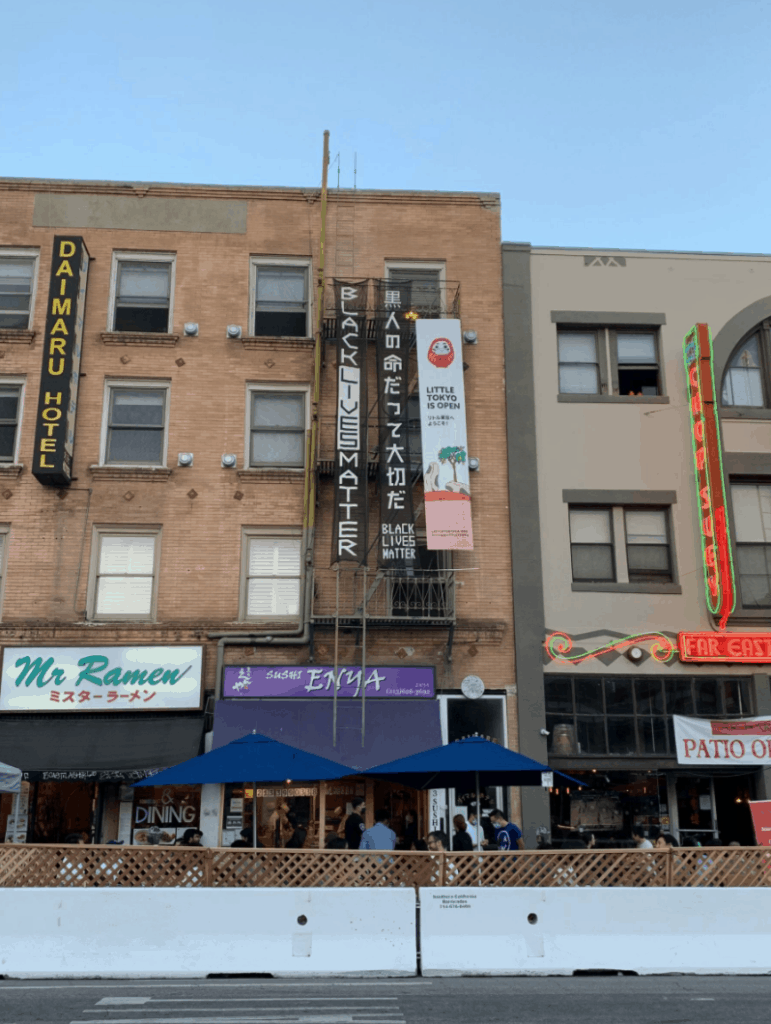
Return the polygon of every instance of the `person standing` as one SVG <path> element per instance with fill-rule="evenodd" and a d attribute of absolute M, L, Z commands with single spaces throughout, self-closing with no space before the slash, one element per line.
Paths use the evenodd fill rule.
<path fill-rule="evenodd" d="M 495 839 L 499 850 L 509 850 L 518 849 L 523 850 L 525 846 L 521 830 L 514 824 L 509 822 L 501 810 L 496 808 L 490 812 L 490 819 L 495 829 Z"/>
<path fill-rule="evenodd" d="M 469 809 L 468 814 L 467 831 L 471 837 L 474 848 L 476 848 L 478 842 L 482 848 L 486 843 L 486 839 L 484 831 L 481 824 L 481 820 L 478 815 L 475 809 Z"/>
<path fill-rule="evenodd" d="M 376 824 L 371 828 L 364 831 L 361 836 L 360 850 L 391 850 L 395 848 L 397 838 L 396 833 L 388 827 L 390 821 L 388 812 L 384 809 L 380 809 L 375 813 Z"/>
<path fill-rule="evenodd" d="M 474 847 L 471 835 L 467 832 L 467 824 L 463 815 L 458 814 L 453 817 L 453 824 L 455 831 L 453 836 L 452 847 L 453 851 L 472 851 Z"/>
<path fill-rule="evenodd" d="M 365 822 L 363 816 L 365 812 L 365 803 L 362 798 L 356 797 L 351 802 L 352 812 L 345 821 L 345 838 L 348 849 L 360 849 L 362 835 L 365 829 Z"/>

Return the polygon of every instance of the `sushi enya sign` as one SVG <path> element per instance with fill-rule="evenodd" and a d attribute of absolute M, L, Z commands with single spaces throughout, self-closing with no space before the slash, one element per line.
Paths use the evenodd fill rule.
<path fill-rule="evenodd" d="M 3 652 L 2 675 L 0 679 L 0 711 L 43 711 L 47 712 L 149 710 L 197 710 L 201 708 L 202 647 L 6 648 Z"/>
<path fill-rule="evenodd" d="M 305 665 L 301 666 L 225 666 L 223 697 L 333 697 L 334 668 Z M 434 694 L 434 669 L 429 667 L 404 667 L 375 666 L 364 669 L 366 697 L 413 697 L 432 698 Z M 338 697 L 362 697 L 362 667 L 339 666 L 337 691 Z"/>

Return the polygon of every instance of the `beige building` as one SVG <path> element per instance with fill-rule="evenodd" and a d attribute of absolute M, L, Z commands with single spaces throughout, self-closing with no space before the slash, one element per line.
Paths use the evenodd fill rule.
<path fill-rule="evenodd" d="M 707 608 L 683 340 L 696 322 L 707 323 L 712 333 L 732 550 L 738 596 L 729 631 L 769 632 L 771 624 L 771 527 L 771 364 L 769 360 L 771 257 L 758 255 L 567 249 L 503 245 L 514 580 L 521 749 L 590 784 L 586 791 L 556 783 L 549 795 L 523 792 L 525 821 L 560 840 L 582 826 L 606 838 L 655 825 L 682 838 L 754 841 L 747 800 L 769 796 L 767 773 L 749 766 L 677 765 L 671 715 L 733 719 L 771 712 L 768 670 L 763 664 L 681 662 L 676 652 L 664 663 L 652 658 L 654 638 L 631 643 L 624 639 L 654 633 L 675 645 L 680 631 L 714 631 L 717 624 Z M 615 645 L 613 649 L 571 664 L 570 659 Z M 549 657 L 544 640 L 558 631 L 570 640 L 556 637 Z"/>
<path fill-rule="evenodd" d="M 132 791 L 126 783 L 253 729 L 361 767 L 476 732 L 517 746 L 505 434 L 499 198 L 491 194 L 329 190 L 323 262 L 321 190 L 137 183 L 2 179 L 0 185 L 0 539 L 2 550 L 0 757 L 27 773 L 16 838 L 55 842 L 80 829 L 96 840 L 173 843 L 187 827 L 202 827 L 206 844 L 231 843 L 251 820 L 251 786 Z M 332 558 L 339 314 L 335 281 L 363 286 L 369 340 L 377 335 L 384 291 L 395 294 L 407 342 L 416 317 L 459 318 L 470 342 L 462 345 L 470 455 L 480 459 L 471 481 L 475 546 L 470 552 L 426 550 L 416 377 L 409 375 L 410 476 L 418 559 L 408 570 L 377 567 L 380 483 L 375 341 L 368 341 L 370 396 L 366 424 L 369 534 L 366 568 L 342 564 L 338 581 Z M 410 809 L 422 830 L 449 822 L 444 792 L 411 807 L 408 793 L 363 783 L 324 792 L 317 787 L 259 792 L 260 833 L 266 845 L 288 841 L 304 821 L 307 844 L 323 841 L 359 790 L 369 798 L 368 815 L 382 802 L 402 837 Z M 329 687 L 319 696 L 316 671 L 336 665 L 354 670 L 334 709 Z M 484 680 L 485 695 L 474 702 L 461 695 L 460 681 L 472 674 Z M 364 706 L 354 675 L 376 675 Z M 0 832 L 11 837 L 8 799 L 3 799 Z"/>

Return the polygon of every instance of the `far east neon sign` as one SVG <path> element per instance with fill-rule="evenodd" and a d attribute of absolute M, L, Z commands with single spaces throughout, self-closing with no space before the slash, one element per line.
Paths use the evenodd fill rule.
<path fill-rule="evenodd" d="M 735 608 L 736 594 L 728 528 L 719 426 L 715 410 L 715 390 L 710 333 L 707 324 L 697 324 L 684 339 L 684 357 L 689 393 L 689 404 L 696 484 L 700 503 L 701 537 L 706 598 L 709 611 L 719 619 L 719 630 L 724 630 L 729 616 Z"/>

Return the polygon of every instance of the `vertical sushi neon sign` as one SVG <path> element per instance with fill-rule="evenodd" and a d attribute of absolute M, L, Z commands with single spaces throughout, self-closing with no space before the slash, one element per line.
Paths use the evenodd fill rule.
<path fill-rule="evenodd" d="M 707 324 L 696 324 L 684 339 L 683 351 L 688 385 L 690 416 L 696 483 L 700 506 L 701 536 L 707 607 L 718 618 L 720 630 L 725 630 L 728 616 L 734 611 L 736 600 L 735 582 L 729 538 L 729 527 L 726 506 L 719 425 L 715 409 L 716 401 L 711 338 Z"/>

